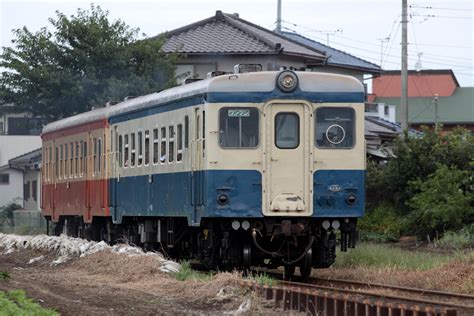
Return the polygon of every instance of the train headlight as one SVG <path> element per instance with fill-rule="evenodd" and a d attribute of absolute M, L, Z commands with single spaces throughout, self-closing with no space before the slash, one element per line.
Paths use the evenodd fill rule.
<path fill-rule="evenodd" d="M 287 70 L 285 70 L 280 73 L 277 78 L 277 85 L 280 90 L 284 92 L 291 92 L 296 89 L 296 88 L 298 84 L 298 78 L 294 72 Z"/>
<path fill-rule="evenodd" d="M 331 225 L 333 229 L 337 229 L 336 230 L 340 227 L 340 222 L 338 220 L 334 220 Z"/>
<path fill-rule="evenodd" d="M 228 194 L 223 193 L 219 195 L 217 199 L 218 203 L 222 205 L 225 205 L 229 203 L 229 199 L 227 195 Z"/>
<path fill-rule="evenodd" d="M 346 203 L 350 205 L 351 205 L 355 204 L 357 200 L 357 196 L 353 193 L 349 193 L 348 195 L 347 193 L 346 199 Z"/>
<path fill-rule="evenodd" d="M 239 221 L 238 220 L 234 220 L 232 223 L 232 227 L 234 230 L 238 230 L 239 229 L 241 225 Z"/>
<path fill-rule="evenodd" d="M 250 228 L 250 222 L 246 220 L 244 220 L 241 225 L 242 229 L 247 230 Z"/>

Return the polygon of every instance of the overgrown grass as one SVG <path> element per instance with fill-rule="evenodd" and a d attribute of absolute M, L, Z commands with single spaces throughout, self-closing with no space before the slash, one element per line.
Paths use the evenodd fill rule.
<path fill-rule="evenodd" d="M 9 279 L 10 277 L 9 273 L 8 272 L 0 271 L 0 281 Z"/>
<path fill-rule="evenodd" d="M 181 263 L 181 269 L 177 272 L 172 274 L 175 279 L 179 281 L 191 280 L 195 280 L 208 281 L 212 279 L 212 273 L 203 273 L 193 270 L 189 261 L 184 261 L 182 262 Z"/>
<path fill-rule="evenodd" d="M 49 316 L 55 316 L 60 314 L 50 309 L 45 309 L 31 299 L 26 297 L 24 290 L 13 290 L 11 291 L 0 291 L 0 316 L 21 315 Z"/>
<path fill-rule="evenodd" d="M 467 226 L 458 232 L 446 232 L 443 236 L 437 243 L 442 247 L 448 248 L 461 249 L 470 247 L 474 247 L 474 224 L 469 225 L 471 226 Z"/>
<path fill-rule="evenodd" d="M 270 276 L 265 273 L 262 273 L 255 275 L 252 277 L 258 284 L 263 285 L 274 286 L 272 285 L 276 283 L 276 280 Z"/>
<path fill-rule="evenodd" d="M 453 259 L 448 255 L 414 252 L 409 251 L 387 245 L 365 244 L 359 244 L 355 249 L 351 249 L 347 252 L 338 252 L 334 266 L 334 267 L 343 268 L 368 267 L 375 267 L 379 268 L 386 267 L 392 267 L 400 269 L 415 270 L 427 270 L 441 265 Z"/>

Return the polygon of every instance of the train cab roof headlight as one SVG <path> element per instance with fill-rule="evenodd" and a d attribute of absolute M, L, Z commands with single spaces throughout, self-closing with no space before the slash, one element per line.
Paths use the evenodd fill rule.
<path fill-rule="evenodd" d="M 337 220 L 332 221 L 332 225 L 331 223 L 332 228 L 337 230 L 340 226 L 340 222 Z"/>
<path fill-rule="evenodd" d="M 292 71 L 288 70 L 285 70 L 280 73 L 277 78 L 277 82 L 278 88 L 284 92 L 291 92 L 296 89 L 296 88 L 298 84 L 298 78 L 296 74 Z"/>
<path fill-rule="evenodd" d="M 357 196 L 353 193 L 349 193 L 348 195 L 347 193 L 346 199 L 346 203 L 350 205 L 351 205 L 355 204 L 357 200 Z"/>
<path fill-rule="evenodd" d="M 322 227 L 326 230 L 328 230 L 329 229 L 331 225 L 330 221 L 326 220 L 322 222 Z"/>

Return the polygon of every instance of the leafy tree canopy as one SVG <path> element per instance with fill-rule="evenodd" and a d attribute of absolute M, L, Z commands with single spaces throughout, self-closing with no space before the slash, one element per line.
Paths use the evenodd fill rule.
<path fill-rule="evenodd" d="M 102 105 L 109 101 L 120 100 L 127 96 L 146 94 L 172 86 L 174 82 L 174 64 L 175 56 L 166 55 L 160 51 L 163 41 L 139 39 L 138 29 L 129 27 L 122 20 L 108 21 L 108 11 L 104 11 L 98 6 L 91 5 L 90 10 L 78 9 L 77 14 L 68 17 L 56 10 L 56 17 L 48 19 L 53 31 L 45 27 L 34 34 L 25 27 L 14 31 L 13 47 L 4 47 L 0 59 L 0 66 L 5 68 L 0 77 L 0 100 L 3 105 L 3 112 L 28 112 L 36 116 L 40 116 L 50 121 L 89 110 L 94 106 Z"/>

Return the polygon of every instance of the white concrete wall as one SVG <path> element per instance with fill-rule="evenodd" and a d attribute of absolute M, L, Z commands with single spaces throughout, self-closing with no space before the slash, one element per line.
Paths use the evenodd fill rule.
<path fill-rule="evenodd" d="M 41 196 L 41 187 L 40 170 L 29 170 L 25 170 L 24 179 L 24 183 L 30 185 L 30 194 L 24 202 L 24 206 L 26 210 L 31 211 L 36 211 L 40 210 L 41 200 L 40 202 Z M 36 193 L 36 201 L 34 198 L 34 190 Z M 36 181 L 36 188 L 34 185 L 34 181 Z"/>
<path fill-rule="evenodd" d="M 15 200 L 15 202 L 23 206 L 23 172 L 15 169 L 8 168 L 4 169 L 0 169 L 0 174 L 9 174 L 9 184 L 0 184 L 0 206 L 3 206 Z"/>
<path fill-rule="evenodd" d="M 28 152 L 32 151 L 41 147 L 41 136 L 5 135 L 0 135 L 0 166 L 8 164 L 8 160 L 19 156 Z"/>

